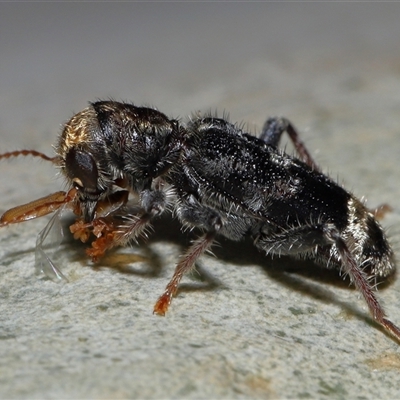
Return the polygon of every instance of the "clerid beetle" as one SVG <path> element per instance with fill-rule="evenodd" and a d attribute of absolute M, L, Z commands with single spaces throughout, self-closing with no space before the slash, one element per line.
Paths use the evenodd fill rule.
<path fill-rule="evenodd" d="M 30 149 L 1 154 L 0 159 L 21 155 L 41 157 L 54 163 L 65 177 L 69 188 L 67 192 L 60 191 L 7 211 L 1 216 L 0 227 L 21 222 L 67 208 L 75 213 L 77 220 L 69 227 L 75 238 L 92 244 L 87 253 L 95 262 L 111 248 L 126 244 L 142 235 L 154 219 L 166 212 L 172 213 L 184 227 L 201 231 L 200 235 L 179 259 L 173 276 L 154 306 L 154 313 L 161 315 L 166 313 L 183 275 L 192 269 L 197 259 L 211 247 L 216 237 L 221 235 L 236 242 L 249 235 L 257 248 L 266 254 L 285 255 L 312 259 L 349 277 L 364 298 L 374 319 L 400 342 L 400 329 L 387 319 L 374 290 L 374 281 L 390 276 L 395 270 L 394 255 L 384 232 L 372 211 L 336 182 L 321 172 L 290 122 L 283 118 L 271 118 L 267 120 L 259 137 L 251 136 L 237 125 L 211 115 L 193 116 L 186 122 L 171 119 L 156 109 L 112 101 L 96 101 L 72 117 L 65 125 L 55 147 L 56 154 L 53 158 Z M 62 274 L 46 254 L 43 247 L 49 228 L 39 234 L 36 253 L 47 266 L 44 270 L 62 278 Z M 298 158 L 288 155 L 277 147 L 284 132 L 288 134 L 298 154 Z"/>

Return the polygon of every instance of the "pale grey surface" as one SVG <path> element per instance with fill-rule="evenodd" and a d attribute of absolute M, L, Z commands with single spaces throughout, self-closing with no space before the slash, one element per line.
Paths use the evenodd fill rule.
<path fill-rule="evenodd" d="M 0 230 L 0 398 L 399 398 L 400 347 L 372 323 L 362 299 L 338 279 L 311 266 L 311 273 L 293 273 L 298 262 L 265 258 L 248 242 L 237 244 L 221 240 L 215 251 L 218 258 L 204 257 L 200 262 L 204 283 L 185 278 L 183 288 L 165 319 L 152 315 L 152 306 L 172 274 L 175 260 L 192 236 L 181 234 L 177 223 L 168 218 L 156 224 L 156 232 L 146 245 L 125 249 L 107 257 L 100 268 L 93 269 L 84 255 L 84 247 L 69 239 L 59 250 L 58 261 L 71 283 L 62 286 L 35 276 L 33 265 L 36 235 L 46 223 L 45 218 Z M 232 121 L 245 121 L 253 133 L 259 131 L 267 115 L 286 115 L 299 127 L 307 144 L 321 165 L 359 196 L 367 195 L 371 207 L 386 201 L 395 209 L 382 222 L 390 230 L 395 249 L 399 249 L 400 213 L 399 196 L 400 112 L 400 4 L 269 3 L 137 4 L 122 3 L 24 4 L 1 3 L 0 8 L 0 152 L 30 147 L 50 153 L 61 123 L 86 106 L 86 101 L 108 97 L 153 105 L 169 115 L 185 117 L 193 111 L 228 110 Z M 1 211 L 64 187 L 61 179 L 56 181 L 54 168 L 44 162 L 20 159 L 0 163 Z M 391 319 L 400 324 L 400 280 L 379 293 Z M 122 265 L 123 254 L 130 255 L 131 274 L 105 267 Z"/>

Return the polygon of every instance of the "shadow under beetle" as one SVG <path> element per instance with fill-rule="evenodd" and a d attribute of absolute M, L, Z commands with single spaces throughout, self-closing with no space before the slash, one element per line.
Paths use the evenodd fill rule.
<path fill-rule="evenodd" d="M 343 274 L 347 275 L 363 296 L 374 319 L 400 341 L 400 329 L 387 319 L 373 288 L 374 280 L 387 277 L 395 272 L 394 256 L 388 241 L 373 212 L 369 211 L 358 199 L 320 171 L 289 121 L 283 118 L 271 118 L 266 121 L 259 138 L 249 135 L 237 126 L 214 116 L 194 117 L 185 124 L 167 117 L 157 110 L 113 101 L 98 101 L 76 114 L 66 123 L 56 146 L 56 157 L 49 157 L 32 149 L 1 154 L 0 159 L 21 155 L 36 156 L 54 162 L 68 180 L 69 192 L 57 192 L 27 204 L 9 210 L 1 217 L 0 226 L 21 222 L 66 208 L 72 209 L 78 219 L 69 227 L 75 238 L 84 242 L 92 241 L 87 253 L 95 262 L 114 246 L 124 245 L 144 234 L 152 220 L 166 211 L 172 212 L 184 226 L 190 229 L 197 228 L 203 232 L 179 259 L 174 275 L 155 304 L 154 312 L 163 316 L 168 309 L 182 276 L 190 270 L 198 258 L 209 249 L 218 234 L 237 241 L 248 235 L 252 237 L 256 247 L 267 254 L 288 255 L 313 259 L 326 266 L 336 268 Z M 43 244 L 54 220 L 38 236 L 36 255 L 51 267 L 45 269 L 59 277 L 63 276 L 43 250 Z M 300 159 L 288 155 L 277 148 L 283 132 L 288 132 Z M 133 208 L 128 196 L 138 195 L 138 204 Z"/>

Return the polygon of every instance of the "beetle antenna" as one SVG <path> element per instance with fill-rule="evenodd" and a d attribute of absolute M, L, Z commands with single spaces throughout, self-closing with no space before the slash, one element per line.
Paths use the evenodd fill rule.
<path fill-rule="evenodd" d="M 7 153 L 0 154 L 0 159 L 5 158 L 17 157 L 21 155 L 24 156 L 28 156 L 39 157 L 47 161 L 51 161 L 51 162 L 55 163 L 58 158 L 57 156 L 55 157 L 50 157 L 42 153 L 35 150 L 16 150 L 18 151 L 5 152 Z"/>

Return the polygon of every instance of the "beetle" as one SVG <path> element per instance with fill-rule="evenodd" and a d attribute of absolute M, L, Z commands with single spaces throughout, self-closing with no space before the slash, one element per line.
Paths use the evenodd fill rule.
<path fill-rule="evenodd" d="M 395 271 L 394 254 L 383 230 L 372 212 L 352 194 L 322 172 L 314 161 L 292 123 L 284 118 L 268 118 L 259 137 L 252 136 L 237 125 L 212 115 L 194 116 L 185 123 L 169 118 L 158 110 L 109 100 L 90 103 L 88 107 L 73 116 L 64 126 L 55 149 L 57 154 L 52 158 L 31 149 L 1 154 L 0 159 L 21 155 L 31 155 L 51 161 L 59 168 L 69 187 L 68 192 L 57 192 L 5 212 L 0 220 L 0 226 L 21 222 L 65 208 L 71 208 L 77 217 L 70 229 L 75 238 L 85 242 L 92 241 L 87 253 L 95 262 L 111 248 L 126 244 L 142 235 L 154 219 L 166 212 L 172 212 L 184 227 L 203 232 L 179 259 L 173 276 L 154 306 L 154 313 L 161 315 L 166 313 L 183 275 L 192 269 L 197 259 L 210 248 L 218 234 L 235 241 L 251 236 L 255 246 L 264 253 L 308 258 L 347 275 L 363 296 L 374 319 L 399 341 L 400 329 L 389 320 L 378 300 L 371 282 L 392 275 Z M 298 158 L 287 154 L 279 148 L 280 139 L 285 131 L 289 136 L 298 154 Z M 46 231 L 38 238 L 38 251 L 51 263 L 42 249 Z M 130 195 L 138 195 L 138 206 L 130 207 Z"/>

